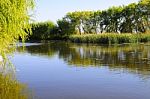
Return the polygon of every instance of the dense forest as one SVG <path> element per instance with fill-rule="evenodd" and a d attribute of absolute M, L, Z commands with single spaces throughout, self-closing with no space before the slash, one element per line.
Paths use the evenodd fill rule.
<path fill-rule="evenodd" d="M 143 33 L 149 33 L 150 31 L 150 0 L 141 0 L 137 3 L 133 3 L 126 6 L 121 6 L 115 7 L 115 6 L 110 8 L 106 10 L 90 11 L 80 11 L 70 12 L 66 14 L 63 18 L 58 20 L 57 23 L 58 24 L 55 24 L 51 22 L 40 23 L 36 23 L 32 24 L 33 37 L 32 35 L 31 38 L 32 39 L 56 39 L 65 38 L 73 34 L 81 35 L 90 34 L 112 33 L 119 33 L 117 34 L 126 33 L 132 33 L 136 34 Z"/>

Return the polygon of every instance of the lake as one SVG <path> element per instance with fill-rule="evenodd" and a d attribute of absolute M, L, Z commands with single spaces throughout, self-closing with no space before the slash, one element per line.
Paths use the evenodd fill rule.
<path fill-rule="evenodd" d="M 53 42 L 55 41 L 47 43 L 26 43 L 24 47 L 20 44 L 13 56 L 11 60 L 15 67 L 15 72 L 14 74 L 17 81 L 21 84 L 25 85 L 27 87 L 20 93 L 28 96 L 25 98 L 36 99 L 150 99 L 150 44 L 131 44 L 113 45 L 109 45 L 83 44 L 78 44 L 62 42 Z"/>

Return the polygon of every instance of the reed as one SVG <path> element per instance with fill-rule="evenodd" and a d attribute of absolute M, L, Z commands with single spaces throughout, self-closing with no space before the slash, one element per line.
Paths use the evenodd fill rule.
<path fill-rule="evenodd" d="M 77 35 L 73 35 L 69 36 L 69 40 L 76 43 L 93 43 L 108 44 L 115 44 L 130 43 L 135 43 L 142 42 L 146 42 L 150 41 L 150 34 L 146 33 L 148 34 L 136 34 L 126 33 L 122 34 L 112 33 L 106 33 L 102 34 L 91 34 Z"/>

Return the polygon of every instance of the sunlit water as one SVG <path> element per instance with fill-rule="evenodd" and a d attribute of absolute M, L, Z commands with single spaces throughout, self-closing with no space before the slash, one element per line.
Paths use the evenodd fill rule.
<path fill-rule="evenodd" d="M 47 44 L 41 43 L 40 44 L 34 43 L 30 44 L 30 43 L 26 44 L 26 48 L 18 47 L 12 60 L 13 63 L 16 67 L 16 77 L 19 82 L 28 86 L 29 90 L 24 92 L 32 94 L 32 98 L 35 99 L 150 99 L 150 48 L 149 44 L 145 44 L 131 45 L 105 46 L 85 44 L 77 44 L 58 42 L 45 43 Z"/>

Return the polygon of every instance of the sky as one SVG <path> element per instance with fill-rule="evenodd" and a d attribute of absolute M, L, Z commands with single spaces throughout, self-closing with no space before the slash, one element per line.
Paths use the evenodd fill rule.
<path fill-rule="evenodd" d="M 33 13 L 33 18 L 31 18 L 38 22 L 44 21 L 48 21 L 50 20 L 54 22 L 55 22 L 59 19 L 60 19 L 68 12 L 78 11 L 89 10 L 101 10 L 108 9 L 110 7 L 114 6 L 127 5 L 131 3 L 137 2 L 140 0 L 36 0 L 36 5 L 35 9 Z"/>

